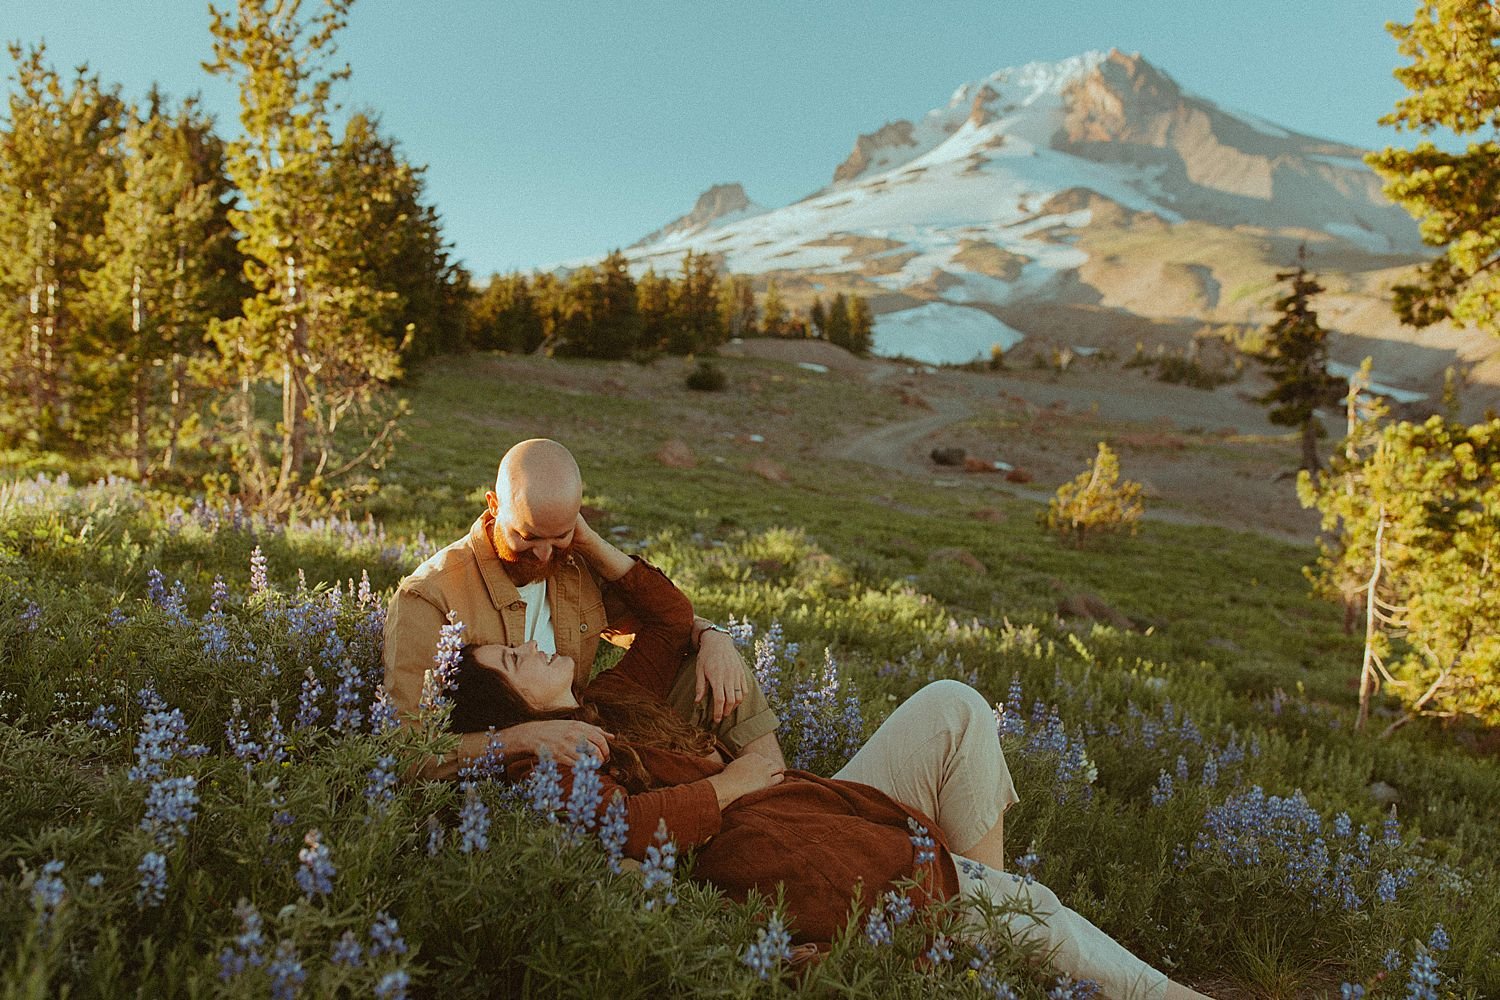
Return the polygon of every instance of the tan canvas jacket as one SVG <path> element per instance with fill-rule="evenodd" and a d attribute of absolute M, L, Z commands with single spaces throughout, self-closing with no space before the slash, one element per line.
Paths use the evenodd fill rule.
<path fill-rule="evenodd" d="M 487 512 L 475 521 L 467 535 L 431 556 L 399 584 L 388 609 L 383 657 L 385 686 L 403 719 L 415 718 L 425 672 L 433 667 L 439 633 L 451 609 L 463 624 L 465 643 L 519 645 L 524 639 L 526 605 L 505 572 L 488 536 L 494 519 Z M 579 688 L 588 680 L 600 638 L 608 625 L 606 605 L 599 583 L 581 558 L 569 557 L 548 581 L 548 593 L 558 653 L 574 658 Z M 457 761 L 422 769 L 425 777 L 451 777 L 457 770 Z"/>

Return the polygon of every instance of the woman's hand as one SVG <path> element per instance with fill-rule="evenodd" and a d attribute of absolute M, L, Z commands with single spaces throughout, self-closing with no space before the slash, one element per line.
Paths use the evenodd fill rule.
<path fill-rule="evenodd" d="M 722 772 L 707 779 L 714 788 L 721 809 L 744 795 L 781 783 L 784 779 L 784 766 L 773 762 L 760 754 L 750 753 L 737 758 L 729 763 Z"/>
<path fill-rule="evenodd" d="M 591 527 L 580 512 L 576 519 L 573 537 L 572 547 L 597 572 L 607 581 L 617 580 L 625 575 L 635 562 Z"/>

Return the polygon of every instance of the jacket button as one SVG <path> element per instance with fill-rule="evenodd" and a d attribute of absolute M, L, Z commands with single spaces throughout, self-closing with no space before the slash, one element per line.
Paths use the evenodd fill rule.
<path fill-rule="evenodd" d="M 580 623 L 580 632 L 585 633 L 588 631 L 588 627 L 586 623 Z"/>
<path fill-rule="evenodd" d="M 518 600 L 510 603 L 508 607 L 512 610 L 522 610 L 525 606 L 525 601 Z"/>

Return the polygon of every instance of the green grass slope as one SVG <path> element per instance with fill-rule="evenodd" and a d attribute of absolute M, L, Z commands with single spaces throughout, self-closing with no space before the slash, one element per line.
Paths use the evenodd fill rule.
<path fill-rule="evenodd" d="M 902 699 L 933 678 L 964 678 L 993 701 L 1023 802 L 1006 817 L 1010 857 L 1149 960 L 1219 997 L 1339 996 L 1344 983 L 1376 996 L 1482 996 L 1500 993 L 1499 766 L 1449 734 L 1409 727 L 1387 742 L 1351 730 L 1358 646 L 1340 632 L 1338 610 L 1309 600 L 1300 570 L 1311 551 L 1249 534 L 1148 523 L 1137 536 L 1078 551 L 1040 534 L 1034 506 L 958 481 L 941 487 L 823 458 L 822 442 L 900 415 L 889 393 L 783 364 L 724 360 L 731 390 L 710 396 L 683 390 L 677 361 L 642 367 L 478 356 L 435 363 L 409 386 L 414 416 L 368 510 L 376 519 L 279 526 L 117 482 L 83 486 L 20 478 L 0 496 L 0 991 L 3 995 L 756 996 L 796 993 L 852 996 L 1045 996 L 1052 983 L 1003 939 L 935 963 L 920 959 L 943 915 L 898 926 L 894 943 L 871 943 L 860 915 L 824 962 L 798 976 L 776 964 L 764 980 L 744 961 L 775 901 L 733 905 L 689 882 L 691 857 L 679 859 L 674 903 L 632 871 L 613 872 L 596 832 L 544 821 L 526 795 L 498 784 L 396 786 L 389 776 L 421 749 L 376 722 L 381 606 L 398 577 L 472 521 L 502 450 L 521 437 L 552 435 L 578 454 L 597 525 L 667 569 L 706 614 L 740 622 L 747 652 L 784 715 L 783 742 L 793 760 L 827 773 Z M 1135 624 L 1126 630 L 1057 614 L 1061 599 L 1091 591 Z M 665 469 L 653 456 L 669 437 L 690 443 L 697 466 Z M 1375 781 L 1397 790 L 1395 820 L 1370 794 Z M 257 547 L 268 568 L 263 584 L 251 574 Z"/>

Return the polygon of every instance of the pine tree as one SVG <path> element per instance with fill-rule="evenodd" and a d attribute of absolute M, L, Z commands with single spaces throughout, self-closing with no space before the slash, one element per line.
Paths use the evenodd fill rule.
<path fill-rule="evenodd" d="M 758 312 L 751 279 L 744 275 L 731 275 L 724 288 L 720 303 L 720 322 L 726 336 L 730 339 L 758 336 Z"/>
<path fill-rule="evenodd" d="M 557 317 L 545 349 L 550 354 L 567 357 L 596 357 L 598 348 L 593 338 L 596 319 L 601 310 L 602 286 L 598 270 L 586 265 L 571 272 L 560 285 Z"/>
<path fill-rule="evenodd" d="M 630 273 L 628 260 L 617 248 L 600 263 L 599 311 L 595 318 L 593 336 L 596 357 L 618 359 L 629 357 L 639 348 L 642 337 L 642 322 L 639 309 L 636 282 Z"/>
<path fill-rule="evenodd" d="M 331 158 L 330 176 L 337 179 L 332 188 L 343 197 L 331 214 L 344 220 L 350 237 L 348 263 L 369 287 L 394 295 L 378 325 L 388 341 L 401 349 L 404 360 L 460 349 L 464 342 L 464 297 L 469 286 L 467 274 L 450 259 L 435 209 L 425 203 L 425 170 L 406 161 L 395 141 L 381 134 L 378 119 L 358 112 L 350 118 Z"/>
<path fill-rule="evenodd" d="M 88 291 L 82 312 L 88 320 L 87 373 L 88 398 L 79 402 L 97 439 L 106 439 L 125 428 L 137 475 L 145 477 L 152 462 L 152 436 L 161 437 L 160 468 L 173 469 L 195 390 L 188 367 L 207 358 L 205 333 L 212 319 L 233 316 L 243 291 L 239 260 L 227 214 L 231 191 L 223 170 L 223 147 L 194 101 L 188 100 L 176 115 L 166 112 L 161 94 L 153 87 L 145 110 L 131 109 L 124 139 L 124 181 L 113 193 L 101 233 L 89 246 L 100 266 L 84 276 Z M 126 428 L 113 426 L 123 416 L 129 421 Z"/>
<path fill-rule="evenodd" d="M 833 345 L 849 350 L 850 344 L 849 298 L 843 292 L 837 292 L 833 297 L 825 313 L 825 338 Z"/>
<path fill-rule="evenodd" d="M 123 107 L 115 88 L 107 89 L 82 65 L 68 86 L 45 61 L 45 48 L 39 45 L 24 53 L 20 46 L 11 45 L 17 84 L 10 96 L 7 117 L 0 131 L 0 392 L 5 430 L 53 445 L 74 432 L 75 382 L 81 331 L 77 316 L 83 289 L 82 275 L 95 265 L 88 245 L 101 233 L 111 193 L 118 186 Z"/>
<path fill-rule="evenodd" d="M 815 297 L 808 311 L 808 337 L 827 340 L 827 314 L 821 298 Z"/>
<path fill-rule="evenodd" d="M 688 251 L 684 256 L 682 277 L 674 303 L 676 320 L 673 329 L 669 331 L 666 348 L 669 353 L 684 354 L 712 348 L 726 340 L 719 309 L 720 288 L 717 268 L 711 256 Z"/>
<path fill-rule="evenodd" d="M 502 276 L 494 273 L 485 289 L 475 297 L 467 324 L 470 344 L 480 349 L 527 353 L 536 350 L 544 340 L 541 315 L 536 297 L 525 275 L 518 273 Z"/>
<path fill-rule="evenodd" d="M 1500 217 L 1493 209 L 1500 186 L 1500 54 L 1500 18 L 1493 4 L 1461 0 L 1426 0 L 1420 4 L 1411 23 L 1388 25 L 1409 65 L 1394 72 L 1411 94 L 1397 102 L 1395 110 L 1379 122 L 1426 135 L 1439 128 L 1464 136 L 1488 131 L 1487 141 L 1472 142 L 1464 153 L 1441 152 L 1431 141 L 1421 141 L 1414 150 L 1391 148 L 1366 156 L 1366 162 L 1386 180 L 1384 194 L 1420 220 L 1423 239 L 1445 253 L 1419 269 L 1417 283 L 1395 287 L 1395 308 L 1404 321 L 1422 327 L 1448 318 L 1500 334 Z"/>
<path fill-rule="evenodd" d="M 318 15 L 301 17 L 302 0 L 239 0 L 236 8 L 210 7 L 215 59 L 208 70 L 234 78 L 240 90 L 242 137 L 230 144 L 229 172 L 240 192 L 242 208 L 232 214 L 254 294 L 245 300 L 243 315 L 216 326 L 214 336 L 235 387 L 231 456 L 241 492 L 249 503 L 273 511 L 287 511 L 327 481 L 382 458 L 401 412 L 386 385 L 400 374 L 399 353 L 387 336 L 400 296 L 374 286 L 362 271 L 361 218 L 347 210 L 357 200 L 358 174 L 335 168 L 336 148 L 329 119 L 331 86 L 348 75 L 348 68 L 327 69 L 352 0 L 326 0 Z M 256 411 L 257 386 L 267 380 L 279 385 L 281 414 L 273 426 L 261 421 Z"/>
<path fill-rule="evenodd" d="M 873 348 L 873 337 L 874 315 L 868 300 L 864 296 L 852 295 L 849 300 L 849 350 L 860 357 L 867 356 Z"/>
<path fill-rule="evenodd" d="M 769 280 L 762 308 L 762 330 L 766 337 L 788 337 L 790 330 L 788 311 L 775 278 Z"/>
<path fill-rule="evenodd" d="M 673 303 L 674 293 L 673 285 L 670 279 L 657 274 L 654 269 L 649 267 L 637 285 L 638 312 L 641 320 L 641 349 L 647 352 L 665 351 L 667 345 L 674 337 L 673 330 L 676 323 L 676 316 Z"/>
<path fill-rule="evenodd" d="M 1347 382 L 1327 373 L 1327 333 L 1321 326 L 1311 304 L 1312 298 L 1325 289 L 1305 269 L 1305 251 L 1303 247 L 1299 250 L 1296 270 L 1278 273 L 1277 280 L 1291 283 L 1289 292 L 1277 301 L 1275 307 L 1280 316 L 1267 330 L 1267 349 L 1258 358 L 1265 367 L 1273 383 L 1272 388 L 1257 400 L 1263 404 L 1274 404 L 1268 416 L 1274 424 L 1300 428 L 1302 445 L 1302 468 L 1312 473 L 1321 470 L 1316 443 L 1322 429 L 1315 410 L 1335 404 L 1347 388 Z"/>

